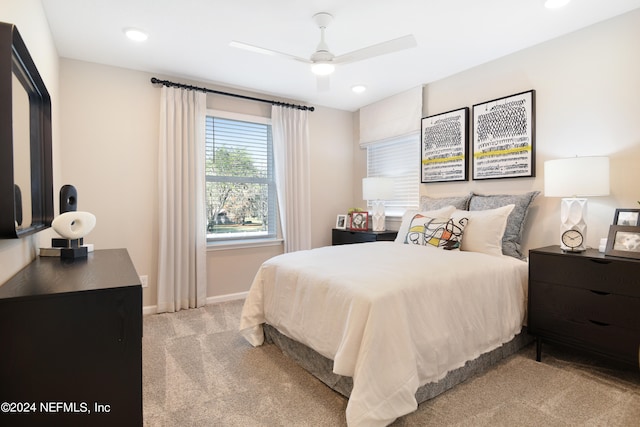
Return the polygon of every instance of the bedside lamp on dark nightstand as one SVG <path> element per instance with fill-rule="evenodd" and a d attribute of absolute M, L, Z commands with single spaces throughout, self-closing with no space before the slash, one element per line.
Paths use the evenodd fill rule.
<path fill-rule="evenodd" d="M 561 249 L 569 252 L 583 252 L 586 248 L 586 238 L 587 226 L 586 222 L 587 208 L 587 196 L 604 196 L 609 195 L 609 157 L 577 157 L 545 161 L 544 166 L 544 196 L 549 197 L 563 197 L 561 204 Z"/>
<path fill-rule="evenodd" d="M 363 200 L 371 201 L 372 209 L 372 216 L 373 222 L 372 227 L 372 231 L 385 231 L 385 215 L 384 200 L 390 200 L 393 196 L 394 181 L 390 178 L 380 177 L 368 177 L 363 179 L 362 183 L 363 191 Z"/>

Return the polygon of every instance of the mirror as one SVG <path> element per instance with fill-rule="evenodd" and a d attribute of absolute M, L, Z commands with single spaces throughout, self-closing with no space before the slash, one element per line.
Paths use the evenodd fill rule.
<path fill-rule="evenodd" d="M 5 238 L 23 237 L 49 227 L 53 218 L 53 188 L 51 151 L 51 107 L 50 96 L 16 27 L 12 24 L 0 23 L 0 237 Z"/>

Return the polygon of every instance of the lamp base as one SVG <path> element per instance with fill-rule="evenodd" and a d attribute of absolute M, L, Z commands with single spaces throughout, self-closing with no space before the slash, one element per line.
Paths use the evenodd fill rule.
<path fill-rule="evenodd" d="M 561 202 L 561 218 L 560 237 L 565 231 L 573 229 L 579 231 L 583 238 L 582 244 L 576 247 L 567 247 L 560 238 L 560 246 L 563 251 L 568 252 L 582 252 L 586 250 L 587 225 L 585 220 L 587 215 L 587 198 L 563 198 Z"/>
<path fill-rule="evenodd" d="M 385 231 L 385 210 L 383 201 L 376 200 L 371 202 L 372 204 L 372 231 Z"/>

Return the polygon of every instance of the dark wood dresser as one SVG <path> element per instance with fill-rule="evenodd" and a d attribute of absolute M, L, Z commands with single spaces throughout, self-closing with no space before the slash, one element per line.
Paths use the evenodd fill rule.
<path fill-rule="evenodd" d="M 54 257 L 38 257 L 0 288 L 0 405 L 0 425 L 23 426 L 142 426 L 142 290 L 138 276 L 126 249 L 96 250 L 83 259 L 65 260 Z"/>
<path fill-rule="evenodd" d="M 581 253 L 564 253 L 557 245 L 529 251 L 529 264 L 528 331 L 537 338 L 537 361 L 541 360 L 542 341 L 547 341 L 570 345 L 638 368 L 640 359 L 640 260 L 609 257 L 591 248 Z"/>

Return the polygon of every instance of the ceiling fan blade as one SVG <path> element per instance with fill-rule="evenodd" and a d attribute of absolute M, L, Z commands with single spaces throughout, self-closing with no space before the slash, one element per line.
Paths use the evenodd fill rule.
<path fill-rule="evenodd" d="M 402 37 L 384 42 L 357 50 L 335 57 L 332 62 L 337 63 L 345 63 L 358 61 L 410 48 L 416 47 L 417 43 L 413 35 L 407 35 Z"/>
<path fill-rule="evenodd" d="M 229 46 L 242 49 L 253 52 L 273 56 L 277 56 L 295 60 L 306 63 L 311 63 L 310 59 L 307 59 L 284 53 L 270 49 L 260 47 L 237 41 L 230 41 Z"/>

